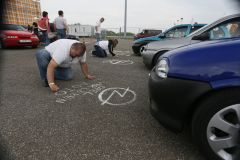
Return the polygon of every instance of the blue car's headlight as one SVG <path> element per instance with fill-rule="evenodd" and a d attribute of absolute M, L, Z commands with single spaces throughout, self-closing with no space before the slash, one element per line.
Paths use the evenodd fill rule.
<path fill-rule="evenodd" d="M 167 59 L 164 59 L 160 60 L 157 64 L 155 68 L 155 72 L 157 75 L 158 76 L 161 78 L 162 78 L 166 79 L 168 74 L 169 68 L 168 62 Z"/>

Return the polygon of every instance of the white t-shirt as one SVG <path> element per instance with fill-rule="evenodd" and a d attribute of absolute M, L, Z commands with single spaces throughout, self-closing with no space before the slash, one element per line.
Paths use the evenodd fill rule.
<path fill-rule="evenodd" d="M 61 16 L 57 17 L 54 21 L 55 26 L 56 24 L 56 29 L 65 29 L 65 25 L 67 25 L 67 23 L 66 19 Z"/>
<path fill-rule="evenodd" d="M 72 44 L 76 43 L 80 43 L 79 41 L 67 39 L 61 39 L 52 43 L 45 47 L 45 48 L 50 54 L 53 60 L 57 61 L 56 62 L 59 66 L 60 67 L 66 68 L 71 67 L 71 65 L 79 62 L 84 63 L 86 62 L 86 51 L 83 56 L 74 58 L 73 59 L 70 55 L 70 51 Z"/>
<path fill-rule="evenodd" d="M 101 47 L 101 48 L 105 50 L 110 50 L 108 49 L 109 41 L 100 41 L 95 44 L 96 45 L 97 45 Z"/>
<path fill-rule="evenodd" d="M 99 21 L 97 22 L 96 23 L 96 33 L 101 33 L 101 22 Z"/>

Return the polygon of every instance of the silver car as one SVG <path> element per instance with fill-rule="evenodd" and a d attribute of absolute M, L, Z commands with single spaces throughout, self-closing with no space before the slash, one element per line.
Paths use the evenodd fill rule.
<path fill-rule="evenodd" d="M 236 24 L 240 29 L 240 14 L 235 14 L 233 15 L 227 16 L 218 20 L 213 23 L 203 27 L 200 29 L 194 32 L 186 37 L 175 39 L 165 40 L 152 42 L 145 46 L 142 52 L 143 62 L 147 67 L 151 68 L 155 66 L 157 62 L 159 57 L 166 52 L 173 49 L 184 46 L 200 42 L 202 41 L 211 40 L 230 38 L 240 35 L 234 35 L 234 29 L 232 29 Z"/>

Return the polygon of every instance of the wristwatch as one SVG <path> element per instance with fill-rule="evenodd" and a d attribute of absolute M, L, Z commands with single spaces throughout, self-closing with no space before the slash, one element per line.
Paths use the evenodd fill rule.
<path fill-rule="evenodd" d="M 55 83 L 49 83 L 49 86 L 55 85 Z"/>

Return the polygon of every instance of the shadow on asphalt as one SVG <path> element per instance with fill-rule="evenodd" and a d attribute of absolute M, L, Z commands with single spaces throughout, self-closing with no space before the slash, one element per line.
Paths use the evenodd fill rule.
<path fill-rule="evenodd" d="M 0 160 L 15 160 L 14 156 L 10 154 L 10 151 L 3 137 L 2 136 L 1 134 L 0 137 Z"/>

